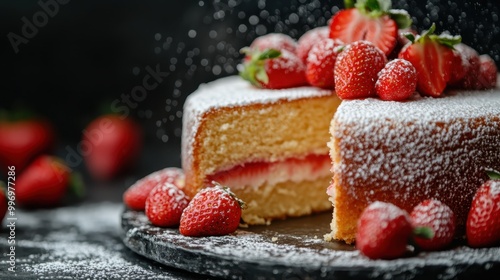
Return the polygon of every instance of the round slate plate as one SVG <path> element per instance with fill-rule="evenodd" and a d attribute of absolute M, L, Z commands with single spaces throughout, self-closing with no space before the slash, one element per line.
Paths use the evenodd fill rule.
<path fill-rule="evenodd" d="M 420 252 L 395 260 L 369 260 L 361 255 L 351 246 L 338 242 L 323 242 L 323 234 L 328 232 L 331 212 L 307 217 L 275 221 L 270 226 L 251 226 L 245 229 L 240 228 L 233 235 L 195 238 L 182 236 L 176 228 L 161 228 L 151 225 L 143 212 L 125 210 L 122 215 L 123 240 L 126 246 L 137 253 L 165 265 L 197 273 L 224 278 L 265 279 L 317 279 L 321 278 L 335 279 L 467 279 L 478 276 L 482 279 L 500 275 L 500 247 L 478 249 L 474 249 L 458 244 L 451 249 L 439 252 Z"/>

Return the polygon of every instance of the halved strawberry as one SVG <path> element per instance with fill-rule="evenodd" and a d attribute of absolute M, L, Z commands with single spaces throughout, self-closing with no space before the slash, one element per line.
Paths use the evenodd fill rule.
<path fill-rule="evenodd" d="M 461 36 L 440 35 L 440 36 L 433 34 L 435 30 L 435 24 L 433 24 L 430 29 L 419 36 L 414 37 L 411 33 L 407 37 L 413 42 L 404 47 L 398 56 L 411 62 L 417 71 L 417 90 L 422 94 L 438 97 L 443 93 L 451 76 L 452 66 L 454 59 L 453 46 L 461 41 Z"/>
<path fill-rule="evenodd" d="M 240 76 L 244 79 L 250 81 L 253 85 L 261 88 L 274 89 L 288 88 L 306 85 L 307 83 L 305 75 L 305 66 L 299 58 L 293 53 L 286 50 L 268 49 L 261 52 L 253 49 L 243 49 L 242 52 L 246 53 L 251 58 L 244 61 L 243 68 L 240 72 Z"/>
<path fill-rule="evenodd" d="M 330 25 L 330 38 L 339 39 L 347 44 L 361 40 L 366 40 L 371 42 L 377 47 L 383 51 L 386 56 L 389 55 L 396 45 L 398 33 L 398 28 L 405 28 L 411 25 L 411 20 L 408 14 L 402 10 L 391 10 L 391 0 L 367 0 L 365 1 L 359 1 L 355 4 L 351 1 L 345 1 L 346 9 L 340 11 L 333 16 Z"/>

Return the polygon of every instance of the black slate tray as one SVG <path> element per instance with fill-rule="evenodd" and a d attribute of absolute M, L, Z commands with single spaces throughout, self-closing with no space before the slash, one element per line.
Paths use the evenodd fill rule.
<path fill-rule="evenodd" d="M 420 252 L 395 260 L 370 260 L 361 255 L 354 247 L 338 242 L 323 242 L 323 234 L 329 231 L 331 212 L 307 217 L 276 221 L 268 226 L 252 226 L 238 229 L 234 234 L 226 236 L 194 238 L 182 236 L 176 228 L 160 228 L 151 225 L 144 213 L 129 210 L 125 210 L 122 215 L 123 240 L 125 245 L 134 252 L 165 265 L 186 270 L 191 272 L 229 279 L 446 279 L 469 279 L 473 278 L 494 279 L 500 275 L 500 247 L 477 249 L 472 249 L 459 244 L 448 250 L 439 252 Z"/>

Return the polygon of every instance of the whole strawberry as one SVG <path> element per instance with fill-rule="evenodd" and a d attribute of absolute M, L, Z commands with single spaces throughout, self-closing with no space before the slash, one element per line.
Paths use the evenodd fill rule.
<path fill-rule="evenodd" d="M 237 198 L 229 189 L 216 184 L 214 187 L 210 187 L 203 189 L 195 195 L 187 207 L 182 214 L 179 230 L 182 235 L 189 236 L 213 236 L 224 235 L 232 233 L 236 230 L 239 224 L 241 216 L 241 210 L 243 202 Z"/>
<path fill-rule="evenodd" d="M 478 84 L 478 89 L 489 89 L 497 87 L 497 68 L 494 60 L 488 55 L 479 55 L 480 63 L 479 77 L 477 78 Z"/>
<path fill-rule="evenodd" d="M 153 225 L 163 227 L 169 227 L 179 225 L 182 213 L 189 203 L 189 199 L 182 190 L 172 183 L 167 182 L 157 186 L 152 190 L 147 198 L 145 206 L 145 214 Z"/>
<path fill-rule="evenodd" d="M 463 89 L 477 89 L 479 85 L 478 81 L 478 77 L 480 73 L 480 60 L 478 52 L 471 47 L 463 43 L 458 44 L 454 45 L 454 53 L 455 57 L 454 62 L 452 67 L 453 69 L 449 84 L 456 88 Z"/>
<path fill-rule="evenodd" d="M 415 243 L 422 249 L 427 251 L 443 249 L 449 245 L 453 240 L 455 234 L 456 224 L 455 216 L 450 207 L 439 201 L 434 199 L 429 199 L 422 202 L 414 207 L 410 215 L 415 234 L 414 239 Z M 421 237 L 423 232 L 430 231 L 430 236 Z"/>
<path fill-rule="evenodd" d="M 398 28 L 408 28 L 411 24 L 411 20 L 408 14 L 402 10 L 391 10 L 391 0 L 379 0 L 377 1 L 345 1 L 345 9 L 341 10 L 333 15 L 330 25 L 330 38 L 339 39 L 347 44 L 362 40 L 369 41 L 382 51 L 386 56 L 390 54 L 397 44 Z"/>
<path fill-rule="evenodd" d="M 124 118 L 117 115 L 110 114 L 101 116 L 95 119 L 84 129 L 83 133 L 82 146 L 86 145 L 86 150 L 82 153 L 84 157 L 85 163 L 90 173 L 95 179 L 102 180 L 110 180 L 122 172 L 132 167 L 137 162 L 142 145 L 142 135 L 140 127 L 130 118 Z"/>
<path fill-rule="evenodd" d="M 335 86 L 333 72 L 338 55 L 341 51 L 344 45 L 341 41 L 328 38 L 326 38 L 316 42 L 311 49 L 307 58 L 306 69 L 306 78 L 310 85 L 323 88 L 334 88 Z"/>
<path fill-rule="evenodd" d="M 77 187 L 77 182 L 73 182 L 72 172 L 61 159 L 51 156 L 42 155 L 38 157 L 17 177 L 16 186 L 16 200 L 19 205 L 25 207 L 51 207 L 58 206 L 61 202 L 64 196 L 69 189 L 70 183 Z"/>
<path fill-rule="evenodd" d="M 131 186 L 124 192 L 123 196 L 123 200 L 126 206 L 133 210 L 140 211 L 146 210 L 145 209 L 146 200 L 150 193 L 157 185 L 161 185 L 167 182 L 174 184 L 178 188 L 182 189 L 184 185 L 184 174 L 182 169 L 174 167 L 169 167 L 158 171 L 154 172 L 139 180 Z"/>
<path fill-rule="evenodd" d="M 455 60 L 455 56 L 453 52 L 453 46 L 461 41 L 461 36 L 440 35 L 440 36 L 434 34 L 436 27 L 434 23 L 430 29 L 419 36 L 413 36 L 413 34 L 408 34 L 408 37 L 412 43 L 405 46 L 399 54 L 399 58 L 405 59 L 412 63 L 417 72 L 417 90 L 422 94 L 437 97 L 442 95 L 451 77 L 452 67 Z"/>
<path fill-rule="evenodd" d="M 378 74 L 385 66 L 387 59 L 383 52 L 378 49 L 371 43 L 367 41 L 358 41 L 346 46 L 340 54 L 338 55 L 334 70 L 335 90 L 338 96 L 342 99 L 346 99 L 367 98 L 375 95 L 375 84 L 378 78 Z"/>
<path fill-rule="evenodd" d="M 278 89 L 302 86 L 307 84 L 305 73 L 305 66 L 299 58 L 293 53 L 286 50 L 268 49 L 261 51 L 257 51 L 250 49 L 245 49 L 242 51 L 251 57 L 245 60 L 240 76 L 244 79 L 249 81 L 253 85 L 257 87 L 271 89 Z"/>
<path fill-rule="evenodd" d="M 324 26 L 320 27 L 314 28 L 304 33 L 299 39 L 297 43 L 296 54 L 301 59 L 304 64 L 306 64 L 308 55 L 312 47 L 319 41 L 326 38 L 329 38 L 329 27 Z"/>
<path fill-rule="evenodd" d="M 386 66 L 379 72 L 377 81 L 375 85 L 376 94 L 383 100 L 402 101 L 407 99 L 415 93 L 417 82 L 417 74 L 415 69 L 411 63 L 402 59 L 395 59 L 386 64 Z"/>
<path fill-rule="evenodd" d="M 495 180 L 490 180 L 484 183 L 477 191 L 473 199 L 470 211 L 466 223 L 466 233 L 468 245 L 472 247 L 486 247 L 500 244 L 500 178 Z"/>
<path fill-rule="evenodd" d="M 281 51 L 286 50 L 290 52 L 295 53 L 297 45 L 294 39 L 289 36 L 285 34 L 277 33 L 270 33 L 265 35 L 258 37 L 251 43 L 250 48 L 253 50 L 264 51 L 268 49 L 275 49 Z"/>
<path fill-rule="evenodd" d="M 6 189 L 5 185 L 1 180 L 0 182 L 0 224 L 1 224 L 6 214 L 8 207 L 7 197 L 6 193 Z"/>
<path fill-rule="evenodd" d="M 362 254 L 372 259 L 392 259 L 400 257 L 404 255 L 406 251 L 406 247 L 412 233 L 412 228 L 408 214 L 403 210 L 396 206 L 390 203 L 381 202 L 377 201 L 370 204 L 363 212 L 358 222 L 356 238 L 356 246 Z"/>
<path fill-rule="evenodd" d="M 51 125 L 45 121 L 33 119 L 12 120 L 5 118 L 0 120 L 0 164 L 5 171 L 8 166 L 15 166 L 16 170 L 21 171 L 37 156 L 45 152 L 48 152 L 53 147 L 55 139 L 54 131 Z"/>

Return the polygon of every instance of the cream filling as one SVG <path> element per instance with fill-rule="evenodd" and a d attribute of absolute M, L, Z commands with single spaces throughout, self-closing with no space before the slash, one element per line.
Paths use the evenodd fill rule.
<path fill-rule="evenodd" d="M 273 162 L 259 163 L 260 166 L 242 167 L 233 168 L 232 170 L 217 173 L 209 177 L 221 184 L 229 187 L 232 189 L 239 190 L 247 188 L 252 188 L 256 189 L 264 185 L 274 185 L 289 181 L 295 182 L 308 181 L 313 181 L 327 176 L 331 176 L 331 162 L 328 156 L 315 161 L 295 159 Z M 327 186 L 324 187 L 326 192 Z"/>

